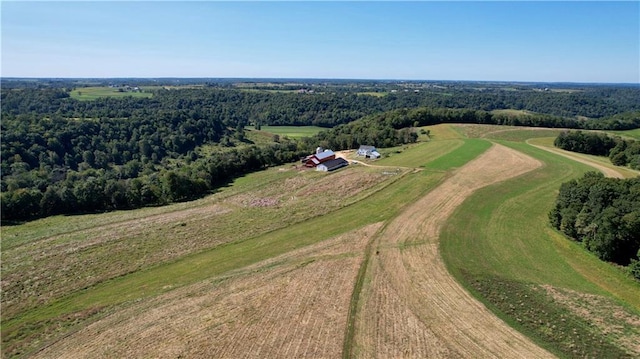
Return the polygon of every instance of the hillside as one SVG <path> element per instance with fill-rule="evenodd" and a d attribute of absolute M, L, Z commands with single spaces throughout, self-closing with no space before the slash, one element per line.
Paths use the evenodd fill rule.
<path fill-rule="evenodd" d="M 640 286 L 617 267 L 602 263 L 549 228 L 546 217 L 559 184 L 588 170 L 589 166 L 527 144 L 527 139 L 542 145 L 551 130 L 469 125 L 439 125 L 424 128 L 430 136 L 420 135 L 419 143 L 381 150 L 386 158 L 370 166 L 352 165 L 331 174 L 298 170 L 287 164 L 243 176 L 203 199 L 160 207 L 75 216 L 55 216 L 3 228 L 2 245 L 2 348 L 4 357 L 136 357 L 144 355 L 202 357 L 289 357 L 293 356 L 342 357 L 449 357 L 473 353 L 478 357 L 513 356 L 531 357 L 562 356 L 632 357 L 637 355 Z M 550 314 L 539 322 L 529 321 L 529 307 Z M 593 310 L 585 311 L 579 299 L 586 300 Z M 608 320 L 615 313 L 620 329 Z M 576 336 L 562 337 L 558 334 L 574 332 Z"/>

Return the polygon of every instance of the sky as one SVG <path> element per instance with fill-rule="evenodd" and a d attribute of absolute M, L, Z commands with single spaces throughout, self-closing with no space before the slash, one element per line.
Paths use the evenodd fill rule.
<path fill-rule="evenodd" d="M 614 2 L 526 2 L 512 1 L 436 2 L 432 1 L 412 2 L 289 2 L 229 2 L 111 1 L 39 2 L 2 0 L 1 5 L 1 77 L 173 77 L 258 78 L 317 78 L 498 81 L 626 83 L 640 83 L 640 1 Z"/>

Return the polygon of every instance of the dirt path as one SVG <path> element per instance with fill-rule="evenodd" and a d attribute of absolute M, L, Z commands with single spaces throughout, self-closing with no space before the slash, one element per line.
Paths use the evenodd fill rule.
<path fill-rule="evenodd" d="M 399 171 L 402 170 L 409 170 L 415 172 L 424 170 L 421 168 L 409 167 L 390 165 L 377 165 L 369 163 L 367 159 L 362 158 L 354 159 L 350 158 L 355 151 L 356 150 L 344 150 L 335 152 L 337 158 L 342 158 L 346 160 L 351 163 L 361 165 L 368 167 L 386 169 L 391 169 Z"/>
<path fill-rule="evenodd" d="M 604 166 L 581 156 L 568 151 L 538 145 L 534 145 L 528 142 L 527 143 L 535 147 L 552 153 L 557 154 L 570 159 L 587 165 L 595 168 L 603 173 L 606 177 L 617 178 L 625 178 L 622 174 L 614 169 Z"/>
<path fill-rule="evenodd" d="M 544 358 L 553 356 L 504 323 L 467 292 L 448 272 L 439 253 L 439 233 L 444 222 L 471 193 L 482 187 L 523 174 L 540 166 L 539 162 L 516 151 L 500 145 L 494 145 L 491 149 L 465 166 L 434 190 L 411 206 L 387 226 L 378 239 L 378 251 L 372 258 L 366 283 L 363 290 L 360 310 L 356 317 L 355 356 L 370 358 L 412 357 L 417 358 L 447 358 L 456 357 L 479 358 Z"/>

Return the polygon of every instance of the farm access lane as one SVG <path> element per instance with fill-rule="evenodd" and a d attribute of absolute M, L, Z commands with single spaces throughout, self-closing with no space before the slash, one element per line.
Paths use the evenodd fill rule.
<path fill-rule="evenodd" d="M 377 255 L 373 256 L 369 268 L 370 284 L 363 289 L 360 310 L 357 316 L 355 342 L 356 352 L 363 357 L 424 357 L 437 358 L 460 357 L 488 358 L 501 357 L 545 358 L 554 356 L 549 353 L 503 322 L 466 291 L 448 272 L 439 252 L 439 233 L 446 220 L 461 203 L 477 189 L 526 173 L 541 166 L 540 162 L 505 146 L 494 144 L 489 150 L 457 171 L 439 186 L 410 206 L 387 226 L 377 239 Z"/>
<path fill-rule="evenodd" d="M 588 159 L 588 158 L 580 156 L 581 155 L 572 152 L 560 149 L 547 147 L 547 146 L 536 145 L 527 140 L 528 144 L 532 146 L 564 157 L 587 165 L 593 167 L 603 173 L 606 177 L 617 178 L 621 179 L 626 177 L 622 174 L 616 170 L 597 163 Z"/>

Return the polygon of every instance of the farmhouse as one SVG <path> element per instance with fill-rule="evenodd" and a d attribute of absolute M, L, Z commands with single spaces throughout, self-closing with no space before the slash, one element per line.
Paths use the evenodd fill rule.
<path fill-rule="evenodd" d="M 326 172 L 335 170 L 348 165 L 348 161 L 342 158 L 336 158 L 331 160 L 330 160 L 317 165 L 316 170 L 319 171 L 324 171 Z"/>
<path fill-rule="evenodd" d="M 358 157 L 359 156 L 363 156 L 366 158 L 376 158 L 374 159 L 380 158 L 380 154 L 376 149 L 374 146 L 361 145 L 357 152 Z"/>
<path fill-rule="evenodd" d="M 308 167 L 314 167 L 322 163 L 335 159 L 335 154 L 333 151 L 329 150 L 324 150 L 323 152 L 319 152 L 305 158 L 305 166 Z"/>

